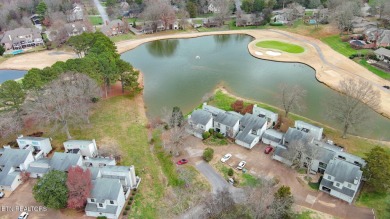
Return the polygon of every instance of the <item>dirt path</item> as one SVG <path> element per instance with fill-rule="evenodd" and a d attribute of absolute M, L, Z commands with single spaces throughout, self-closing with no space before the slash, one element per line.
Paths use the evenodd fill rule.
<path fill-rule="evenodd" d="M 156 40 L 167 39 L 192 38 L 203 36 L 221 34 L 246 34 L 254 37 L 254 41 L 248 44 L 248 49 L 251 55 L 257 58 L 275 61 L 288 62 L 298 62 L 306 64 L 310 66 L 316 70 L 316 79 L 333 89 L 338 90 L 338 85 L 340 81 L 346 78 L 359 78 L 370 81 L 381 94 L 381 107 L 377 112 L 390 118 L 390 91 L 381 87 L 390 82 L 379 77 L 353 61 L 335 51 L 328 46 L 317 39 L 279 30 L 237 30 L 233 31 L 223 31 L 192 33 L 184 33 L 169 35 L 155 36 L 134 40 L 123 41 L 116 43 L 118 52 L 122 53 L 132 49 L 144 43 Z M 14 57 L 0 64 L 0 69 L 29 69 L 33 67 L 41 68 L 52 65 L 56 61 L 61 60 L 63 61 L 73 57 L 69 54 L 52 56 L 46 51 L 40 53 L 28 54 Z M 260 48 L 254 45 L 261 40 L 270 40 L 277 39 L 281 41 L 297 44 L 305 48 L 305 52 L 298 54 L 291 54 L 279 51 L 282 55 L 274 56 L 266 53 L 273 50 Z"/>

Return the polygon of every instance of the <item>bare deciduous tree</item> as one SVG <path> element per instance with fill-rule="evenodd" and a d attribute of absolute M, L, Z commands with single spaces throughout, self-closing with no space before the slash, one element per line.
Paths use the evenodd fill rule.
<path fill-rule="evenodd" d="M 251 214 L 252 218 L 257 219 L 259 219 L 266 218 L 269 214 L 270 213 L 268 209 L 271 204 L 273 200 L 273 193 L 272 184 L 270 181 L 266 180 L 262 180 L 261 185 L 257 187 L 246 187 L 245 190 L 246 195 L 247 199 L 246 204 Z"/>
<path fill-rule="evenodd" d="M 116 142 L 107 142 L 100 145 L 98 150 L 99 152 L 99 156 L 107 157 L 111 157 L 117 161 L 115 162 L 120 162 L 122 158 L 122 152 L 119 146 Z"/>
<path fill-rule="evenodd" d="M 298 85 L 290 86 L 286 84 L 281 84 L 279 87 L 279 91 L 278 98 L 280 102 L 280 104 L 284 110 L 285 112 L 285 117 L 288 117 L 288 113 L 293 110 L 296 111 L 300 111 L 304 109 L 305 108 L 304 99 L 306 95 L 307 91 Z"/>
<path fill-rule="evenodd" d="M 29 116 L 35 120 L 35 121 L 53 125 L 53 131 L 54 131 L 60 128 L 66 133 L 68 139 L 72 138 L 69 131 L 69 126 L 76 125 L 81 125 L 84 123 L 89 123 L 89 117 L 91 108 L 93 103 L 92 99 L 101 96 L 101 90 L 94 80 L 83 74 L 75 73 L 65 73 L 60 75 L 60 77 L 49 84 L 42 90 L 36 94 L 30 97 L 25 105 L 25 109 Z"/>
<path fill-rule="evenodd" d="M 22 120 L 16 111 L 10 111 L 6 112 L 1 112 L 0 115 L 0 137 L 2 138 L 6 138 L 12 135 L 16 135 L 15 136 L 22 130 L 23 126 L 23 122 Z"/>
<path fill-rule="evenodd" d="M 206 206 L 203 213 L 205 214 L 200 217 L 203 218 L 220 218 L 217 216 L 219 216 L 224 212 L 230 211 L 231 209 L 235 207 L 235 203 L 232 196 L 227 187 L 226 187 L 221 190 L 217 191 L 218 192 L 212 196 L 214 197 L 206 199 L 204 206 Z"/>
<path fill-rule="evenodd" d="M 164 23 L 166 29 L 167 27 L 168 29 L 168 25 L 172 23 L 176 18 L 175 16 L 175 12 L 172 6 L 168 0 L 146 0 L 145 3 L 145 8 L 141 16 L 146 21 L 148 21 L 152 22 L 152 28 L 155 33 L 157 30 L 158 22 L 161 21 Z"/>
<path fill-rule="evenodd" d="M 165 150 L 169 151 L 172 155 L 177 156 L 179 156 L 180 152 L 183 148 L 184 146 L 184 142 L 185 138 L 189 136 L 185 129 L 186 127 L 186 123 L 185 123 L 181 126 L 175 126 L 171 128 L 168 132 L 169 138 L 168 140 L 164 142 L 164 146 Z"/>
<path fill-rule="evenodd" d="M 369 81 L 360 79 L 345 79 L 339 83 L 339 89 L 342 94 L 336 98 L 330 101 L 329 105 L 328 116 L 329 117 L 338 121 L 342 122 L 342 137 L 346 138 L 348 131 L 352 128 L 354 128 L 364 121 L 368 119 L 368 115 L 367 112 L 369 107 L 377 111 L 380 107 L 380 95 L 379 91 L 374 90 L 373 85 Z"/>

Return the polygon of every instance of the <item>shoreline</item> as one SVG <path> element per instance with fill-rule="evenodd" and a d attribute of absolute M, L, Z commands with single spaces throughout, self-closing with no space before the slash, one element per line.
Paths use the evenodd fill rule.
<path fill-rule="evenodd" d="M 218 84 L 212 92 L 214 96 L 218 91 L 219 91 L 228 96 L 234 98 L 238 100 L 242 100 L 246 102 L 256 103 L 261 104 L 263 104 L 276 109 L 281 112 L 283 112 L 283 111 L 280 107 L 272 105 L 259 101 L 247 98 L 241 97 L 233 93 L 227 88 L 222 84 Z M 378 140 L 360 136 L 352 134 L 348 134 L 348 135 L 365 140 L 374 142 L 380 144 L 384 146 L 390 147 L 390 141 Z M 295 116 L 301 117 L 311 122 L 311 123 L 315 123 L 327 128 L 340 132 L 340 130 L 320 122 L 295 113 L 289 113 Z"/>
<path fill-rule="evenodd" d="M 198 32 L 196 33 L 183 33 L 171 35 L 153 36 L 140 39 L 123 41 L 116 43 L 118 53 L 121 54 L 137 47 L 145 43 L 157 40 L 170 39 L 183 39 L 200 37 L 205 36 L 219 35 L 242 34 L 248 35 L 254 38 L 248 45 L 248 52 L 255 58 L 279 62 L 288 62 L 301 63 L 307 65 L 315 70 L 316 80 L 334 90 L 339 91 L 338 86 L 339 82 L 346 78 L 354 78 L 359 77 L 369 81 L 374 85 L 374 89 L 379 91 L 381 95 L 381 107 L 376 112 L 390 120 L 390 91 L 385 90 L 382 86 L 389 83 L 387 80 L 383 79 L 351 60 L 335 51 L 325 44 L 318 40 L 313 38 L 279 30 L 234 30 L 232 31 Z M 62 56 L 45 62 L 33 63 L 29 62 L 29 64 L 23 63 L 23 59 L 25 59 L 28 54 L 11 58 L 0 64 L 0 69 L 19 69 L 24 70 L 32 68 L 31 66 L 41 68 L 49 66 L 53 64 L 57 61 L 64 61 L 73 57 L 68 53 L 62 53 L 58 56 Z M 276 40 L 284 42 L 293 43 L 303 47 L 306 50 L 302 53 L 296 54 L 291 54 L 278 50 L 261 48 L 254 45 L 259 41 L 265 40 Z M 278 56 L 273 56 L 265 53 L 272 50 L 282 53 Z M 48 55 L 50 51 L 46 51 L 42 54 Z M 37 53 L 31 53 L 38 57 Z M 327 60 L 330 56 L 332 59 Z M 65 55 L 68 57 L 63 57 Z"/>

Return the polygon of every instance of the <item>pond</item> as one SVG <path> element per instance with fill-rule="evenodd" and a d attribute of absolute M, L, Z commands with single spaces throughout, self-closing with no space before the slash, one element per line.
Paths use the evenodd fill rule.
<path fill-rule="evenodd" d="M 244 35 L 218 35 L 190 39 L 168 40 L 153 41 L 142 45 L 132 50 L 122 54 L 122 58 L 144 73 L 144 97 L 148 113 L 153 116 L 159 115 L 164 107 L 171 108 L 178 105 L 185 113 L 189 112 L 200 104 L 204 96 L 212 92 L 218 84 L 221 84 L 234 94 L 242 97 L 256 100 L 276 106 L 278 103 L 276 98 L 279 84 L 284 83 L 292 85 L 298 84 L 307 90 L 306 104 L 307 110 L 298 114 L 337 128 L 338 122 L 330 121 L 326 118 L 326 101 L 337 96 L 337 92 L 318 82 L 315 77 L 315 71 L 307 65 L 296 63 L 283 63 L 257 59 L 251 56 L 247 49 L 248 43 L 252 41 L 252 37 Z M 390 140 L 390 120 L 370 110 L 370 121 L 364 124 L 361 129 L 355 130 L 355 134 L 376 139 Z"/>
<path fill-rule="evenodd" d="M 0 70 L 0 84 L 7 80 L 13 80 L 21 78 L 27 73 L 27 71 L 13 70 Z"/>

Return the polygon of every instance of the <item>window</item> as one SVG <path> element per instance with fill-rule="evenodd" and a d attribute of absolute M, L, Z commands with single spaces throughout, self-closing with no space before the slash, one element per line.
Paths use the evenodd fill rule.
<path fill-rule="evenodd" d="M 328 175 L 327 177 L 330 181 L 331 180 L 331 176 Z"/>
<path fill-rule="evenodd" d="M 348 188 L 351 188 L 352 187 L 351 184 L 348 183 Z"/>
<path fill-rule="evenodd" d="M 95 199 L 91 199 L 91 202 L 94 203 L 95 201 Z"/>
<path fill-rule="evenodd" d="M 21 145 L 22 144 L 25 144 L 27 142 L 23 141 L 19 141 Z"/>
<path fill-rule="evenodd" d="M 110 200 L 110 204 L 112 204 L 113 206 L 114 202 L 115 201 Z"/>
<path fill-rule="evenodd" d="M 35 141 L 32 141 L 32 145 L 39 145 L 39 142 Z"/>
<path fill-rule="evenodd" d="M 337 182 L 336 185 L 336 187 L 339 187 L 340 185 L 341 184 Z"/>
<path fill-rule="evenodd" d="M 340 155 L 337 157 L 343 160 L 347 159 L 346 158 Z"/>
<path fill-rule="evenodd" d="M 97 204 L 100 206 L 98 207 L 103 207 L 103 204 L 101 203 Z"/>

